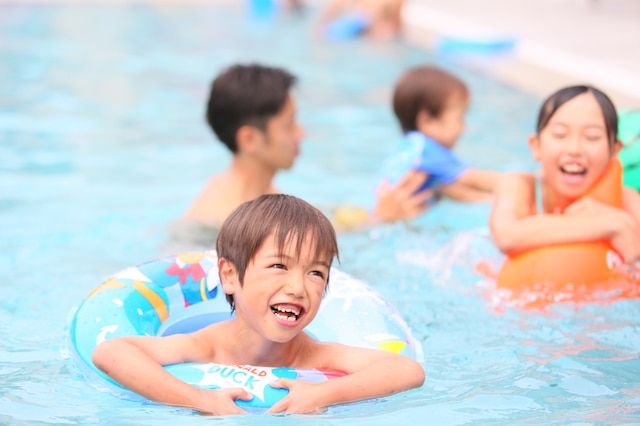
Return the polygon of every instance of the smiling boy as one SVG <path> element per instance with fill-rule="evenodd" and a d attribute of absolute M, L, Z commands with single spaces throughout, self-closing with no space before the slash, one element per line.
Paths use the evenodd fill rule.
<path fill-rule="evenodd" d="M 151 400 L 167 404 L 193 408 L 204 413 L 220 415 L 246 413 L 234 403 L 235 399 L 250 400 L 250 395 L 241 388 L 213 390 L 200 389 L 183 382 L 166 371 L 163 366 L 177 363 L 194 362 L 329 370 L 346 372 L 346 376 L 319 383 L 280 379 L 272 383 L 272 387 L 289 389 L 288 395 L 274 405 L 267 413 L 312 413 L 331 405 L 387 395 L 419 386 L 424 382 L 424 372 L 419 363 L 407 357 L 375 349 L 358 348 L 331 342 L 318 342 L 303 330 L 315 318 L 328 285 L 331 265 L 339 255 L 335 232 L 329 220 L 317 209 L 299 198 L 281 194 L 267 194 L 239 206 L 223 223 L 216 244 L 219 274 L 223 289 L 235 315 L 232 319 L 212 324 L 192 333 L 160 337 L 142 336 L 114 338 L 99 344 L 93 354 L 93 363 L 117 382 Z"/>

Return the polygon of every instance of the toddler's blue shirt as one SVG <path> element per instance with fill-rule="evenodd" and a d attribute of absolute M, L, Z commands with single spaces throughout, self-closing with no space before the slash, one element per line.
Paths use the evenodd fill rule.
<path fill-rule="evenodd" d="M 433 188 L 455 182 L 463 173 L 469 169 L 468 165 L 455 156 L 451 150 L 444 147 L 431 138 L 418 131 L 409 131 L 396 146 L 394 151 L 384 162 L 382 168 L 382 176 L 392 184 L 396 182 L 411 169 L 423 171 L 429 174 L 427 181 L 422 185 L 418 192 L 426 189 Z"/>

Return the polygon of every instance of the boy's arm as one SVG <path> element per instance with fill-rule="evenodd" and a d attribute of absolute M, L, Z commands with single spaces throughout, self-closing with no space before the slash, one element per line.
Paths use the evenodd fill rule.
<path fill-rule="evenodd" d="M 442 194 L 452 199 L 460 201 L 471 202 L 490 202 L 493 198 L 493 193 L 485 191 L 458 181 L 447 185 L 443 185 L 441 189 Z"/>
<path fill-rule="evenodd" d="M 442 193 L 452 199 L 461 201 L 480 202 L 485 202 L 493 200 L 493 194 L 497 184 L 501 175 L 499 172 L 488 170 L 481 170 L 470 168 L 465 171 L 452 183 L 443 186 Z"/>
<path fill-rule="evenodd" d="M 170 405 L 193 408 L 206 413 L 215 414 L 238 414 L 246 412 L 233 403 L 233 399 L 251 399 L 250 395 L 242 389 L 227 389 L 223 391 L 209 391 L 197 388 L 180 380 L 166 371 L 162 366 L 197 360 L 199 351 L 197 342 L 189 335 L 173 335 L 165 337 L 135 336 L 109 339 L 98 345 L 94 351 L 92 359 L 96 367 L 120 384 L 130 390 L 141 395 L 150 400 Z M 189 355 L 189 350 L 197 356 Z"/>
<path fill-rule="evenodd" d="M 349 4 L 350 4 L 351 0 L 329 0 L 324 7 L 321 12 L 314 25 L 316 31 L 318 32 L 322 30 L 324 26 L 332 21 L 338 17 Z"/>
<path fill-rule="evenodd" d="M 532 175 L 508 173 L 498 182 L 495 201 L 490 217 L 490 228 L 496 244 L 505 254 L 512 255 L 534 248 L 555 244 L 589 242 L 607 239 L 618 249 L 626 259 L 625 252 L 631 254 L 636 250 L 632 247 L 626 248 L 616 246 L 616 240 L 621 239 L 625 241 L 621 246 L 629 239 L 629 224 L 621 220 L 624 211 L 607 206 L 589 198 L 575 203 L 566 210 L 564 214 L 535 214 L 535 181 Z"/>
<path fill-rule="evenodd" d="M 327 361 L 323 369 L 342 371 L 349 375 L 315 384 L 286 379 L 279 379 L 271 386 L 289 388 L 289 394 L 270 409 L 267 413 L 311 413 L 332 405 L 379 397 L 421 386 L 425 380 L 424 370 L 419 363 L 407 357 L 375 349 L 359 348 L 333 343 L 319 345 L 316 356 Z"/>
<path fill-rule="evenodd" d="M 493 193 L 501 175 L 499 172 L 491 170 L 482 170 L 471 168 L 461 174 L 457 182 L 484 192 Z"/>

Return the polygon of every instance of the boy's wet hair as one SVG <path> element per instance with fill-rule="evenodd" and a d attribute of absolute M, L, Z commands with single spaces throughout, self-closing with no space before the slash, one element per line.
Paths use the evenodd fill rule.
<path fill-rule="evenodd" d="M 552 117 L 559 108 L 567 102 L 580 95 L 586 93 L 592 93 L 601 109 L 604 119 L 607 136 L 610 149 L 616 144 L 618 129 L 618 117 L 616 109 L 610 98 L 600 90 L 591 86 L 585 85 L 576 85 L 563 88 L 550 95 L 543 103 L 538 115 L 536 130 L 538 134 L 546 127 Z"/>
<path fill-rule="evenodd" d="M 334 258 L 339 258 L 338 247 L 335 231 L 331 223 L 325 215 L 316 208 L 305 201 L 293 196 L 282 194 L 267 194 L 242 204 L 233 211 L 223 223 L 216 242 L 216 250 L 219 257 L 227 259 L 235 266 L 241 286 L 242 285 L 247 267 L 267 237 L 274 233 L 279 253 L 283 253 L 286 246 L 291 243 L 299 256 L 306 236 L 315 244 L 314 258 L 325 260 L 330 266 Z M 232 294 L 225 296 L 233 311 L 235 307 Z M 327 275 L 327 286 L 329 278 Z"/>
<path fill-rule="evenodd" d="M 417 130 L 416 120 L 419 112 L 424 110 L 434 117 L 438 117 L 444 110 L 452 95 L 459 94 L 468 97 L 468 89 L 464 82 L 454 75 L 440 68 L 432 66 L 419 66 L 407 70 L 396 83 L 393 95 L 393 110 L 401 126 L 403 132 Z"/>
<path fill-rule="evenodd" d="M 206 118 L 211 128 L 219 139 L 235 154 L 237 150 L 236 134 L 239 128 L 245 125 L 250 125 L 264 131 L 270 118 L 278 114 L 283 109 L 290 91 L 296 81 L 295 77 L 284 69 L 264 66 L 256 64 L 245 65 L 237 64 L 228 68 L 218 75 L 212 83 L 207 106 Z"/>

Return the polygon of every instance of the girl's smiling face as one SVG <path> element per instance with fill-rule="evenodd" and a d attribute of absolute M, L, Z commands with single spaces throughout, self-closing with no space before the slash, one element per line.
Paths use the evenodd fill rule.
<path fill-rule="evenodd" d="M 546 124 L 537 134 L 530 137 L 529 144 L 535 159 L 540 162 L 548 190 L 552 191 L 557 199 L 564 199 L 568 204 L 582 196 L 601 176 L 615 152 L 610 142 L 602 109 L 592 93 L 587 92 L 576 96 L 563 104 L 555 111 Z"/>

